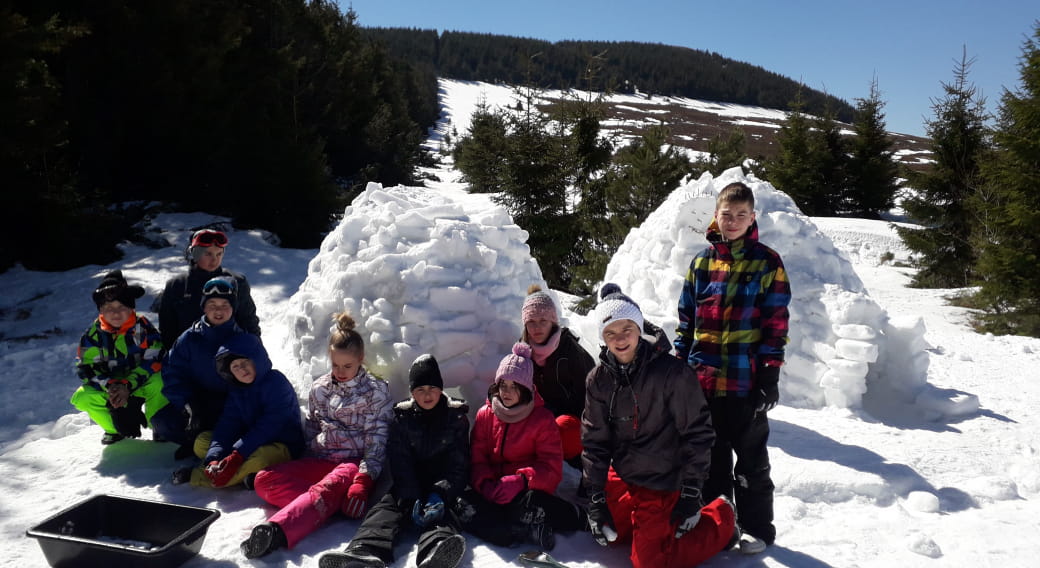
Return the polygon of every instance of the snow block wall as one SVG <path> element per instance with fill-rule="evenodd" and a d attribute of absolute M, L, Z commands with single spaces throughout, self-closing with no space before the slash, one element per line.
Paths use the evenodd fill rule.
<path fill-rule="evenodd" d="M 402 186 L 388 188 L 372 183 L 346 209 L 341 223 L 325 238 L 316 257 L 310 262 L 307 278 L 290 301 L 288 343 L 301 366 L 291 378 L 302 398 L 309 390 L 310 381 L 329 370 L 327 349 L 334 313 L 345 310 L 352 314 L 366 343 L 366 369 L 388 380 L 395 398 L 407 397 L 407 374 L 411 363 L 419 354 L 430 353 L 437 357 L 447 388 L 457 387 L 468 401 L 481 401 L 501 359 L 520 336 L 520 311 L 528 284 L 546 285 L 526 243 L 528 234 L 516 225 L 503 207 L 486 205 L 486 199 L 467 204 L 451 201 L 428 189 Z"/>
<path fill-rule="evenodd" d="M 675 191 L 639 227 L 632 230 L 608 266 L 604 282 L 615 282 L 640 305 L 646 318 L 662 327 L 673 340 L 678 322 L 677 303 L 691 258 L 708 245 L 703 234 L 712 220 L 717 192 L 731 182 L 742 181 L 754 189 L 760 240 L 781 254 L 791 283 L 790 337 L 781 384 L 783 404 L 813 408 L 828 406 L 859 408 L 869 387 L 895 394 L 911 404 L 927 373 L 928 356 L 923 350 L 923 327 L 918 320 L 892 319 L 868 294 L 845 255 L 799 211 L 793 200 L 767 183 L 734 168 L 714 179 L 709 173 Z M 585 347 L 597 353 L 597 326 L 587 318 L 575 317 L 571 324 L 580 329 Z M 908 376 L 922 377 L 908 384 L 903 379 Z"/>

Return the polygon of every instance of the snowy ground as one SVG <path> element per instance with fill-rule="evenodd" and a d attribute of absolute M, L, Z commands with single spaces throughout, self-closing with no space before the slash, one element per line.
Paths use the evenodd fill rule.
<path fill-rule="evenodd" d="M 801 294 L 829 294 L 832 273 L 808 264 L 813 259 L 838 275 L 846 300 L 799 304 L 802 335 L 791 342 L 803 361 L 788 368 L 781 406 L 771 413 L 773 474 L 776 485 L 777 544 L 755 558 L 724 552 L 705 566 L 773 567 L 1028 566 L 1040 533 L 1040 417 L 1037 412 L 1040 339 L 975 334 L 966 323 L 966 310 L 946 305 L 944 297 L 956 291 L 906 289 L 911 270 L 879 262 L 886 251 L 903 260 L 907 254 L 886 222 L 840 219 L 798 219 L 766 185 L 755 187 L 770 206 L 763 239 L 791 249 L 792 280 L 801 273 Z M 499 340 L 518 332 L 519 301 L 530 278 L 519 233 L 500 222 L 500 212 L 482 198 L 463 194 L 452 172 L 442 170 L 428 192 L 372 189 L 337 230 L 341 241 L 327 240 L 320 250 L 285 250 L 271 245 L 260 232 L 232 232 L 226 265 L 249 275 L 271 357 L 304 393 L 311 373 L 321 370 L 321 321 L 334 305 L 317 302 L 335 291 L 337 279 L 368 270 L 368 288 L 336 297 L 362 314 L 375 364 L 394 381 L 416 348 L 453 360 L 449 382 L 461 389 L 486 373 L 486 360 L 501 358 Z M 37 542 L 23 536 L 26 529 L 65 507 L 95 494 L 110 493 L 220 509 L 224 514 L 209 530 L 200 556 L 185 566 L 284 565 L 314 567 L 321 553 L 343 547 L 359 523 L 337 518 L 292 549 L 250 563 L 239 554 L 238 543 L 272 511 L 254 494 L 241 490 L 208 491 L 167 483 L 175 466 L 170 445 L 134 439 L 102 448 L 101 430 L 66 402 L 78 383 L 71 369 L 77 338 L 96 312 L 89 295 L 103 272 L 118 267 L 148 290 L 141 312 L 170 275 L 183 268 L 182 250 L 187 228 L 213 220 L 201 215 L 162 215 L 152 221 L 156 237 L 171 245 L 159 249 L 127 245 L 125 259 L 114 266 L 90 266 L 61 273 L 29 272 L 16 267 L 0 277 L 0 493 L 0 540 L 8 543 L 0 567 L 46 566 Z M 827 328 L 849 326 L 850 306 L 863 304 L 868 297 L 872 317 L 856 325 L 856 333 L 879 332 L 888 339 L 867 375 L 827 390 L 829 350 L 840 338 L 821 338 Z M 599 548 L 586 533 L 559 537 L 554 556 L 574 567 L 627 566 L 625 550 Z M 493 548 L 471 539 L 464 566 L 510 566 L 522 549 Z M 610 276 L 646 294 L 637 298 L 646 311 L 667 311 L 667 285 L 645 287 L 618 265 Z M 704 214 L 697 193 L 712 185 L 709 181 L 680 188 L 674 198 L 691 216 Z M 617 264 L 662 240 L 658 232 L 634 232 Z M 479 327 L 490 339 L 478 348 L 455 352 L 473 337 L 454 328 Z M 505 291 L 480 276 L 480 267 L 496 274 L 518 274 Z M 453 83 L 444 85 L 449 109 L 470 105 Z M 414 565 L 415 548 L 409 543 L 398 548 L 397 568 Z M 417 251 L 425 251 L 425 269 L 402 269 Z M 402 310 L 403 297 L 430 310 Z M 499 312 L 516 315 L 508 322 L 481 314 Z M 574 327 L 583 329 L 582 316 L 564 313 Z M 812 258 L 801 261 L 797 251 L 811 245 Z M 576 472 L 568 468 L 565 486 L 574 487 Z M 410 337 L 413 327 L 437 332 Z M 435 291 L 429 296 L 414 295 L 420 287 Z M 859 404 L 854 391 L 867 387 Z M 433 309 L 448 304 L 452 313 Z"/>

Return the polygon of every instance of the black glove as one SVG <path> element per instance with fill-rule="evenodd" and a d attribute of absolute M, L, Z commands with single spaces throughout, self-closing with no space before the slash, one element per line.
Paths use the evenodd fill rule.
<path fill-rule="evenodd" d="M 671 523 L 677 525 L 675 536 L 677 540 L 695 527 L 701 516 L 701 510 L 704 505 L 701 496 L 700 488 L 690 485 L 683 485 L 680 491 L 680 495 L 671 513 L 670 518 Z"/>
<path fill-rule="evenodd" d="M 602 546 L 607 546 L 609 542 L 616 540 L 617 536 L 612 517 L 606 502 L 605 493 L 601 490 L 592 493 L 589 498 L 589 506 L 587 514 L 589 523 L 590 530 L 596 542 Z"/>
<path fill-rule="evenodd" d="M 773 409 L 778 404 L 779 398 L 779 391 L 778 386 L 780 370 L 780 366 L 769 366 L 763 365 L 758 370 L 756 378 L 756 389 L 753 394 L 753 402 L 756 412 L 767 412 Z"/>
<path fill-rule="evenodd" d="M 147 421 L 144 413 L 142 409 L 144 402 L 143 398 L 130 396 L 126 405 L 120 408 L 110 408 L 110 413 L 112 417 L 114 427 L 118 433 L 126 437 L 137 438 L 141 436 L 141 427 L 147 425 Z"/>

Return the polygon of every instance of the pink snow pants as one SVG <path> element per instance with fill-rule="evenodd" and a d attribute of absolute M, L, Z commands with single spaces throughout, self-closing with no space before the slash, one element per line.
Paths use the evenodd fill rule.
<path fill-rule="evenodd" d="M 678 491 L 659 491 L 627 484 L 610 468 L 606 489 L 607 503 L 615 523 L 619 542 L 631 541 L 630 559 L 634 568 L 689 568 L 707 560 L 722 550 L 732 537 L 735 525 L 735 517 L 732 507 L 721 499 L 717 499 L 701 509 L 701 517 L 695 528 L 678 540 L 674 538 L 676 526 L 670 522 L 670 514 L 678 498 Z"/>
<path fill-rule="evenodd" d="M 278 524 L 286 535 L 288 547 L 293 548 L 299 541 L 322 525 L 325 520 L 340 510 L 344 497 L 359 470 L 356 462 L 336 462 L 315 458 L 303 458 L 279 464 L 261 471 L 256 475 L 254 488 L 257 494 L 267 502 L 281 508 L 267 520 Z"/>

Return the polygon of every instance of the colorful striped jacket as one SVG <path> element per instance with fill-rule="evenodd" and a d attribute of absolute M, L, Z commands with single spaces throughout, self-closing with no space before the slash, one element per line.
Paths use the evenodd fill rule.
<path fill-rule="evenodd" d="M 784 358 L 784 347 L 788 340 L 788 306 L 791 294 L 786 272 L 780 255 L 759 241 L 757 221 L 752 223 L 743 239 L 726 243 L 714 219 L 706 234 L 711 245 L 692 259 L 678 304 L 679 324 L 675 341 L 677 356 L 695 368 L 703 390 L 708 397 L 738 396 L 747 397 L 753 390 L 756 371 L 761 365 L 781 366 Z"/>
<path fill-rule="evenodd" d="M 77 352 L 77 373 L 84 385 L 104 391 L 107 383 L 111 379 L 126 380 L 131 393 L 145 383 L 150 376 L 160 372 L 162 346 L 158 330 L 144 317 L 133 313 L 119 329 L 115 329 L 99 316 L 81 337 Z"/>

